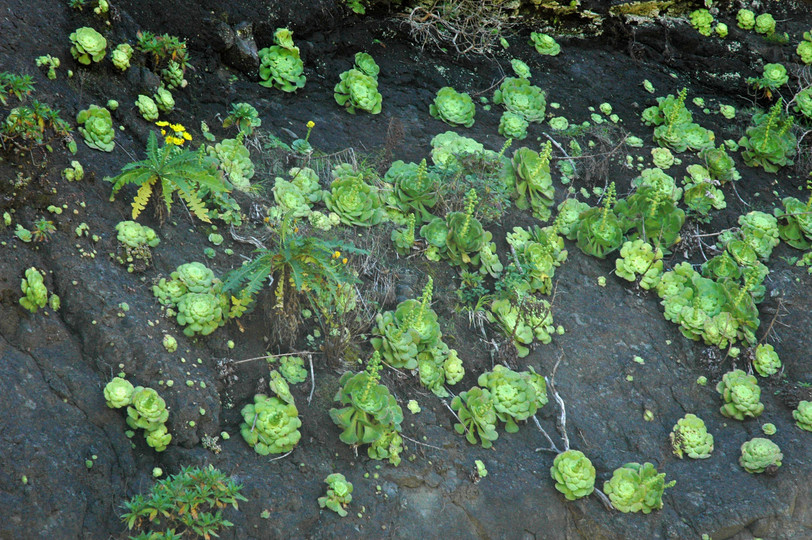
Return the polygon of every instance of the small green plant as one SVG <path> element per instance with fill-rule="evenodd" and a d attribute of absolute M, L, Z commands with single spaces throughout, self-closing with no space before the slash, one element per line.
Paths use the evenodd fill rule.
<path fill-rule="evenodd" d="M 519 290 L 514 289 L 512 293 L 519 293 L 517 298 L 498 298 L 490 303 L 490 311 L 485 313 L 487 318 L 491 323 L 497 323 L 503 334 L 511 341 L 517 352 L 518 357 L 523 358 L 529 354 L 531 345 L 536 341 L 546 344 L 552 342 L 552 336 L 555 332 L 551 307 L 548 301 L 528 294 L 521 289 L 527 285 L 516 284 Z"/>
<path fill-rule="evenodd" d="M 452 409 L 457 415 L 460 422 L 453 425 L 458 434 L 465 434 L 467 440 L 471 445 L 480 442 L 483 448 L 491 448 L 498 435 L 496 430 L 497 418 L 490 391 L 475 386 L 468 391 L 462 392 L 453 398 L 450 405 Z"/>
<path fill-rule="evenodd" d="M 781 239 L 794 248 L 805 250 L 812 246 L 812 192 L 806 203 L 794 197 L 787 197 L 782 200 L 783 208 L 774 208 L 774 214 L 778 220 L 778 231 Z M 809 180 L 809 186 L 812 187 L 812 180 Z"/>
<path fill-rule="evenodd" d="M 298 429 L 301 425 L 297 409 L 293 403 L 288 403 L 277 397 L 270 397 L 257 393 L 254 397 L 254 403 L 246 405 L 241 412 L 244 421 L 240 426 L 241 433 L 246 442 L 260 455 L 279 454 L 291 451 L 300 440 L 301 434 Z"/>
<path fill-rule="evenodd" d="M 778 101 L 767 113 L 757 113 L 753 116 L 751 125 L 746 130 L 746 135 L 739 140 L 739 145 L 743 148 L 742 157 L 747 165 L 753 167 L 761 166 L 766 172 L 777 172 L 781 167 L 794 164 L 791 158 L 796 154 L 796 138 L 791 130 L 793 123 L 793 116 L 784 116 L 782 102 Z"/>
<path fill-rule="evenodd" d="M 109 109 L 92 105 L 87 109 L 80 111 L 77 116 L 78 130 L 83 136 L 84 142 L 91 148 L 106 152 L 112 152 L 115 146 L 114 138 L 115 136 L 115 130 L 113 127 L 112 119 Z"/>
<path fill-rule="evenodd" d="M 477 382 L 480 387 L 489 390 L 497 418 L 505 424 L 505 431 L 513 434 L 519 430 L 517 422 L 524 421 L 533 416 L 537 410 L 548 402 L 545 379 L 533 371 L 523 372 L 516 372 L 501 365 L 495 365 L 492 371 L 481 374 Z"/>
<path fill-rule="evenodd" d="M 565 495 L 566 499 L 571 501 L 588 496 L 593 492 L 596 478 L 596 471 L 590 460 L 581 452 L 577 450 L 568 450 L 559 454 L 555 457 L 553 465 L 550 469 L 551 476 L 556 482 L 555 487 L 558 491 Z"/>
<path fill-rule="evenodd" d="M 698 9 L 690 13 L 690 23 L 702 36 L 710 36 L 712 33 L 712 27 L 714 20 L 710 12 L 706 9 Z"/>
<path fill-rule="evenodd" d="M 469 264 L 475 267 L 480 267 L 481 251 L 490 244 L 492 233 L 484 230 L 480 221 L 474 215 L 478 198 L 475 190 L 471 189 L 466 195 L 466 201 L 465 212 L 449 212 L 445 218 L 436 218 L 429 223 L 421 227 L 420 234 L 429 244 L 428 258 L 437 260 L 441 258 L 448 259 L 452 265 L 468 268 Z"/>
<path fill-rule="evenodd" d="M 304 86 L 306 82 L 306 78 L 303 73 L 303 66 L 298 47 L 294 46 L 291 31 L 286 28 L 277 28 L 274 34 L 275 45 L 262 49 L 258 52 L 261 63 L 260 68 L 260 85 L 271 88 L 276 88 L 285 92 L 294 92 Z"/>
<path fill-rule="evenodd" d="M 288 170 L 289 181 L 281 177 L 276 177 L 274 185 L 272 189 L 274 198 L 278 206 L 281 215 L 296 218 L 306 217 L 312 214 L 312 206 L 323 199 L 323 193 L 316 172 L 309 168 L 294 168 Z"/>
<path fill-rule="evenodd" d="M 378 188 L 365 182 L 364 173 L 359 171 L 354 171 L 352 165 L 344 163 L 336 166 L 332 172 L 334 179 L 331 184 L 329 192 L 324 194 L 324 203 L 329 210 L 339 215 L 342 224 L 369 227 L 380 223 L 384 216 L 381 197 Z"/>
<path fill-rule="evenodd" d="M 34 88 L 33 78 L 29 75 L 19 75 L 3 71 L 0 74 L 0 105 L 6 106 L 8 103 L 8 98 L 13 96 L 21 101 L 33 92 Z"/>
<path fill-rule="evenodd" d="M 475 121 L 474 118 L 476 110 L 474 103 L 469 94 L 457 92 L 453 87 L 443 87 L 438 91 L 433 103 L 430 106 L 430 115 L 452 126 L 457 126 L 472 127 Z"/>
<path fill-rule="evenodd" d="M 500 122 L 498 128 L 498 133 L 504 137 L 509 139 L 524 140 L 527 136 L 527 128 L 529 127 L 529 123 L 522 115 L 509 111 L 505 111 L 500 118 Z"/>
<path fill-rule="evenodd" d="M 408 216 L 405 228 L 392 230 L 391 239 L 395 247 L 397 253 L 402 256 L 406 256 L 410 254 L 415 244 L 415 218 L 413 213 Z"/>
<path fill-rule="evenodd" d="M 555 40 L 553 37 L 543 33 L 537 32 L 531 32 L 531 43 L 539 54 L 554 56 L 559 54 L 561 49 L 560 45 Z"/>
<path fill-rule="evenodd" d="M 755 18 L 755 31 L 760 34 L 767 36 L 771 36 L 775 33 L 776 23 L 775 19 L 771 14 L 767 13 L 762 13 Z"/>
<path fill-rule="evenodd" d="M 127 265 L 128 272 L 142 272 L 151 266 L 152 256 L 151 249 L 159 244 L 160 240 L 154 230 L 149 227 L 141 225 L 133 221 L 122 221 L 116 225 L 117 237 L 119 244 L 115 258 L 119 264 Z"/>
<path fill-rule="evenodd" d="M 250 156 L 250 151 L 242 142 L 242 136 L 235 139 L 225 139 L 214 145 L 208 145 L 206 148 L 209 155 L 217 164 L 219 169 L 223 171 L 231 184 L 238 191 L 246 192 L 250 190 L 251 186 L 250 181 L 255 173 L 255 168 Z"/>
<path fill-rule="evenodd" d="M 754 29 L 756 17 L 754 12 L 748 9 L 740 9 L 737 13 L 737 25 L 741 28 L 747 30 Z"/>
<path fill-rule="evenodd" d="M 223 127 L 228 128 L 232 126 L 236 126 L 240 132 L 250 137 L 253 133 L 255 128 L 261 127 L 261 122 L 257 109 L 248 103 L 240 102 L 242 103 L 232 103 L 230 112 L 223 121 Z"/>
<path fill-rule="evenodd" d="M 725 374 L 722 379 L 717 385 L 716 389 L 723 399 L 724 403 L 720 410 L 721 414 L 727 417 L 739 420 L 758 417 L 764 411 L 764 406 L 760 401 L 761 391 L 757 383 L 756 377 L 747 374 L 741 370 L 736 369 Z"/>
<path fill-rule="evenodd" d="M 72 56 L 80 63 L 85 65 L 89 65 L 93 62 L 99 62 L 105 57 L 106 53 L 107 40 L 98 32 L 92 28 L 88 27 L 82 27 L 77 29 L 69 36 L 72 44 L 70 51 Z"/>
<path fill-rule="evenodd" d="M 34 267 L 30 267 L 25 272 L 25 277 L 21 282 L 21 290 L 24 296 L 19 299 L 20 305 L 32 313 L 36 313 L 41 308 L 45 307 L 48 303 L 48 292 L 44 280 L 44 276 L 39 270 Z M 59 301 L 58 296 L 51 294 L 51 305 L 58 307 Z"/>
<path fill-rule="evenodd" d="M 787 83 L 789 79 L 786 68 L 782 64 L 774 63 L 768 63 L 763 66 L 763 73 L 761 77 L 755 78 L 748 78 L 746 82 L 756 88 L 765 91 L 769 98 L 771 93 Z"/>
<path fill-rule="evenodd" d="M 307 371 L 304 367 L 304 360 L 298 356 L 283 356 L 280 360 L 280 364 L 279 371 L 281 374 L 289 384 L 298 384 L 305 381 L 307 378 Z"/>
<path fill-rule="evenodd" d="M 352 500 L 353 485 L 340 473 L 334 473 L 329 475 L 325 478 L 328 488 L 325 496 L 318 498 L 318 503 L 321 508 L 327 508 L 339 514 L 339 516 L 344 517 L 348 515 L 346 508 Z"/>
<path fill-rule="evenodd" d="M 340 80 L 334 88 L 334 98 L 339 105 L 346 108 L 349 113 L 354 114 L 357 108 L 373 114 L 380 114 L 382 107 L 382 95 L 378 92 L 377 65 L 368 54 L 358 52 L 355 57 L 355 67 L 340 74 Z"/>
<path fill-rule="evenodd" d="M 167 79 L 166 73 L 162 73 L 164 80 L 168 83 L 170 88 L 186 85 L 182 84 L 183 74 L 189 62 L 188 52 L 185 41 L 181 41 L 178 37 L 167 34 L 157 35 L 147 31 L 140 31 L 136 33 L 137 41 L 136 48 L 153 59 L 153 70 L 157 71 L 162 66 L 171 71 L 175 69 L 180 71 L 180 81 L 174 80 L 172 85 Z"/>
<path fill-rule="evenodd" d="M 613 181 L 604 195 L 603 207 L 590 208 L 580 214 L 575 234 L 578 246 L 583 252 L 601 259 L 622 246 L 624 230 L 617 215 L 612 209 L 615 202 L 615 185 Z"/>
<path fill-rule="evenodd" d="M 152 98 L 160 112 L 169 113 L 174 109 L 175 102 L 171 92 L 162 85 L 156 90 L 156 92 Z"/>
<path fill-rule="evenodd" d="M 697 151 L 714 146 L 714 133 L 693 122 L 693 115 L 685 106 L 685 101 L 687 97 L 687 88 L 683 88 L 677 96 L 671 95 L 657 98 L 658 104 L 643 110 L 642 119 L 645 124 L 655 126 L 653 138 L 656 143 L 677 152 L 683 152 L 689 149 Z"/>
<path fill-rule="evenodd" d="M 550 160 L 552 152 L 552 145 L 548 140 L 539 153 L 525 147 L 519 148 L 513 153 L 512 163 L 515 174 L 515 186 L 517 197 L 516 206 L 520 209 L 531 209 L 534 217 L 543 221 L 549 220 L 551 213 L 550 209 L 553 205 L 555 192 L 550 172 Z"/>
<path fill-rule="evenodd" d="M 803 63 L 808 65 L 812 63 L 812 31 L 808 31 L 803 33 L 803 40 L 797 45 L 796 52 L 800 58 Z"/>
<path fill-rule="evenodd" d="M 50 55 L 38 56 L 36 60 L 36 65 L 41 67 L 45 67 L 48 69 L 47 73 L 47 77 L 51 80 L 56 80 L 56 69 L 60 67 L 60 62 L 59 58 L 54 57 Z"/>
<path fill-rule="evenodd" d="M 222 282 L 214 276 L 213 271 L 198 261 L 180 265 L 170 275 L 170 279 L 163 278 L 152 288 L 154 296 L 169 309 L 168 315 L 177 314 L 177 322 L 184 327 L 184 334 L 189 337 L 211 334 L 216 328 L 223 326 L 231 314 L 228 298 L 222 291 Z"/>
<path fill-rule="evenodd" d="M 705 459 L 709 458 L 713 450 L 714 444 L 713 436 L 707 431 L 704 421 L 693 414 L 688 413 L 676 422 L 670 435 L 673 453 L 681 460 L 686 454 L 689 458 L 696 459 Z"/>
<path fill-rule="evenodd" d="M 753 360 L 753 367 L 760 376 L 766 377 L 776 374 L 781 367 L 781 362 L 778 355 L 774 350 L 773 346 L 769 344 L 758 344 L 755 350 Z"/>
<path fill-rule="evenodd" d="M 741 455 L 739 459 L 739 463 L 746 472 L 753 474 L 767 472 L 775 472 L 782 464 L 783 455 L 778 445 L 768 439 L 756 437 L 742 444 L 741 449 Z"/>
<path fill-rule="evenodd" d="M 792 413 L 798 427 L 803 430 L 812 432 L 812 401 L 803 400 L 799 402 L 797 407 Z"/>
<path fill-rule="evenodd" d="M 136 219 L 144 209 L 152 194 L 157 193 L 162 200 L 166 209 L 166 215 L 170 214 L 173 196 L 175 192 L 186 202 L 191 212 L 202 221 L 209 223 L 208 210 L 197 194 L 202 186 L 214 193 L 220 193 L 228 190 L 217 172 L 215 163 L 201 151 L 193 152 L 172 144 L 165 144 L 159 148 L 155 132 L 150 132 L 147 144 L 145 159 L 125 165 L 119 175 L 105 179 L 113 184 L 111 201 L 120 189 L 128 184 L 138 185 L 138 191 L 132 203 L 132 218 Z M 156 210 L 162 223 L 164 218 L 161 204 L 156 204 Z"/>
<path fill-rule="evenodd" d="M 130 530 L 136 529 L 142 531 L 138 538 L 182 538 L 189 535 L 206 538 L 216 535 L 222 528 L 233 526 L 231 522 L 223 518 L 222 512 L 228 505 L 237 510 L 239 501 L 248 501 L 240 492 L 243 488 L 211 465 L 204 468 L 192 467 L 182 467 L 180 473 L 171 476 L 159 482 L 153 486 L 147 496 L 138 494 L 122 505 L 125 511 L 121 518 Z"/>
<path fill-rule="evenodd" d="M 504 106 L 506 110 L 523 117 L 528 122 L 541 122 L 545 119 L 546 103 L 546 95 L 540 88 L 531 84 L 527 79 L 507 77 L 494 93 L 493 102 Z"/>
<path fill-rule="evenodd" d="M 169 415 L 165 402 L 154 389 L 139 386 L 135 387 L 128 381 L 119 377 L 115 377 L 105 386 L 104 395 L 108 408 L 120 408 L 127 407 L 127 424 L 133 429 L 143 429 L 147 444 L 158 452 L 165 451 L 172 438 L 165 424 Z"/>
<path fill-rule="evenodd" d="M 676 481 L 665 483 L 665 473 L 658 473 L 654 465 L 647 462 L 642 465 L 638 463 L 628 463 L 615 470 L 611 479 L 604 483 L 604 491 L 609 498 L 614 508 L 624 513 L 635 512 L 642 512 L 647 514 L 654 510 L 660 510 L 663 505 L 662 497 L 665 489 L 674 486 Z"/>
<path fill-rule="evenodd" d="M 344 407 L 329 409 L 330 417 L 337 426 L 342 429 L 340 440 L 346 444 L 354 446 L 369 444 L 368 455 L 374 459 L 388 459 L 394 465 L 399 464 L 402 440 L 399 434 L 403 415 L 401 408 L 386 386 L 379 384 L 381 355 L 376 351 L 368 363 L 366 370 L 356 373 L 346 372 L 339 381 L 339 389 L 334 400 Z"/>
<path fill-rule="evenodd" d="M 663 269 L 663 252 L 659 247 L 655 248 L 650 244 L 641 239 L 626 241 L 621 247 L 620 256 L 616 261 L 616 275 L 628 281 L 639 281 L 640 287 L 647 290 L 654 288 L 659 282 Z"/>
<path fill-rule="evenodd" d="M 152 98 L 146 95 L 140 94 L 137 99 L 135 105 L 144 119 L 150 122 L 158 120 L 160 112 L 156 103 Z"/>
<path fill-rule="evenodd" d="M 121 43 L 111 52 L 111 60 L 114 66 L 121 71 L 126 71 L 130 66 L 130 61 L 134 51 L 132 46 L 127 43 Z"/>
<path fill-rule="evenodd" d="M 70 182 L 77 181 L 81 181 L 84 177 L 85 172 L 83 167 L 80 162 L 76 160 L 72 160 L 70 163 L 70 167 L 63 169 L 62 175 L 66 180 Z"/>

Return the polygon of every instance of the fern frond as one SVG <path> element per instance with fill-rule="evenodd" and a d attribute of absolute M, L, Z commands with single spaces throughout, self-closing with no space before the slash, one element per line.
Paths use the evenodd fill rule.
<path fill-rule="evenodd" d="M 260 256 L 244 265 L 227 273 L 223 278 L 223 291 L 227 293 L 233 293 L 240 291 L 240 297 L 253 297 L 261 290 L 274 269 L 273 264 L 274 261 L 273 254 L 267 250 L 259 250 Z"/>
<path fill-rule="evenodd" d="M 132 218 L 136 219 L 146 206 L 152 193 L 154 184 L 158 177 L 154 177 L 140 186 L 132 203 Z"/>
<path fill-rule="evenodd" d="M 208 210 L 196 194 L 194 190 L 187 192 L 179 190 L 179 194 L 187 203 L 192 213 L 198 217 L 202 222 L 211 223 L 211 221 L 208 216 Z"/>
<path fill-rule="evenodd" d="M 162 193 L 162 197 L 167 210 L 167 214 L 168 216 L 171 212 L 172 197 L 176 188 L 173 183 L 165 178 L 161 178 Z"/>
<path fill-rule="evenodd" d="M 125 165 L 120 174 L 111 178 L 107 177 L 104 179 L 113 183 L 112 193 L 113 197 L 124 185 L 133 184 L 142 185 L 150 180 L 154 175 L 154 170 L 143 167 L 143 162 L 138 162 Z"/>

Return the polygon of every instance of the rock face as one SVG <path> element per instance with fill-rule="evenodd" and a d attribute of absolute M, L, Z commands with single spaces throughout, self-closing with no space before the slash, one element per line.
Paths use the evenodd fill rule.
<path fill-rule="evenodd" d="M 0 538 L 116 538 L 128 535 L 119 517 L 123 501 L 150 488 L 155 465 L 173 474 L 182 466 L 212 464 L 242 484 L 246 502 L 223 513 L 235 526 L 221 531 L 220 538 L 592 538 L 806 538 L 812 526 L 810 434 L 795 427 L 790 412 L 812 381 L 812 303 L 810 274 L 781 260 L 799 254 L 783 245 L 773 253 L 758 337 L 774 344 L 784 362 L 784 379 L 760 380 L 765 414 L 742 423 L 721 416 L 714 386 L 726 370 L 747 365 L 683 337 L 663 316 L 658 297 L 612 275 L 614 261 L 589 258 L 568 242 L 569 258 L 556 272 L 555 321 L 567 330 L 512 366 L 554 376 L 556 389 L 565 403 L 570 446 L 587 454 L 597 470 L 598 488 L 624 463 L 649 461 L 678 484 L 666 491 L 664 508 L 646 516 L 607 511 L 596 496 L 567 503 L 548 474 L 554 455 L 532 420 L 510 435 L 502 429 L 492 451 L 470 445 L 452 429 L 457 419 L 410 375 L 384 370 L 384 380 L 402 405 L 416 398 L 423 411 L 404 420 L 405 458 L 398 468 L 370 459 L 341 443 L 328 414 L 343 370 L 358 368 L 350 360 L 336 367 L 314 354 L 315 390 L 308 381 L 293 389 L 303 423 L 301 443 L 285 459 L 269 460 L 254 453 L 239 436 L 240 410 L 257 392 L 268 392 L 266 361 L 228 363 L 265 355 L 273 334 L 269 291 L 251 313 L 197 341 L 185 337 L 173 318 L 164 315 L 149 286 L 184 262 L 205 261 L 219 276 L 240 264 L 256 246 L 238 241 L 263 232 L 249 222 L 233 235 L 219 229 L 237 255 L 203 259 L 208 228 L 190 218 L 178 200 L 163 227 L 146 210 L 139 219 L 157 230 L 162 243 L 153 250 L 153 267 L 142 275 L 130 274 L 107 255 L 116 250 L 115 225 L 130 216 L 128 187 L 109 203 L 110 183 L 101 180 L 142 155 L 148 132 L 155 128 L 126 105 L 157 80 L 149 68 L 136 65 L 124 76 L 106 62 L 84 69 L 69 58 L 67 37 L 77 26 L 92 25 L 107 32 L 108 43 L 134 42 L 138 29 L 187 37 L 192 52 L 188 89 L 176 91 L 176 111 L 169 119 L 189 127 L 195 145 L 204 138 L 197 128 L 205 120 L 219 139 L 236 134 L 219 127 L 232 102 L 249 102 L 259 110 L 264 130 L 286 139 L 304 136 L 309 119 L 316 123 L 309 143 L 327 152 L 386 147 L 392 158 L 418 162 L 429 155 L 431 137 L 450 128 L 427 114 L 437 88 L 448 85 L 491 98 L 491 88 L 516 56 L 529 63 L 534 81 L 574 124 L 590 118 L 590 108 L 609 101 L 627 129 L 650 144 L 651 132 L 638 121 L 643 108 L 684 86 L 714 109 L 721 103 L 747 107 L 739 80 L 757 74 L 759 58 L 793 63 L 793 50 L 732 29 L 731 42 L 707 41 L 678 20 L 634 29 L 614 21 L 602 38 L 560 38 L 562 54 L 554 58 L 537 56 L 522 30 L 495 59 L 461 58 L 415 47 L 389 18 L 355 18 L 334 2 L 172 3 L 142 0 L 117 2 L 108 29 L 90 14 L 42 0 L 6 0 L 0 19 L 0 64 L 4 70 L 34 75 L 36 99 L 54 105 L 69 120 L 90 104 L 115 99 L 124 104 L 114 114 L 117 149 L 111 155 L 80 146 L 77 156 L 68 156 L 56 142 L 44 169 L 38 166 L 46 154 L 22 155 L 1 148 L 0 178 L 31 177 L 26 186 L 0 185 L 0 213 L 11 211 L 15 225 L 0 232 L 0 395 Z M 429 273 L 435 278 L 435 305 L 443 330 L 464 359 L 467 375 L 454 391 L 470 389 L 478 374 L 491 368 L 490 341 L 500 335 L 490 327 L 486 338 L 455 310 L 458 275 L 446 265 L 398 258 L 387 243 L 369 260 L 396 283 L 380 309 L 392 309 L 394 297 L 415 298 Z M 742 180 L 724 189 L 729 206 L 707 225 L 690 222 L 667 267 L 681 261 L 693 235 L 735 226 L 738 215 L 757 208 L 768 212 L 779 196 L 795 194 L 805 175 L 785 170 L 771 176 L 744 166 L 736 155 Z M 124 412 L 106 407 L 102 387 L 120 372 L 135 384 L 154 387 L 167 402 L 172 445 L 160 454 L 148 447 L 139 431 L 130 440 Z M 305 62 L 306 87 L 290 96 L 256 85 L 257 49 L 270 44 L 274 28 L 290 25 Z M 333 101 L 333 86 L 358 51 L 370 52 L 381 67 L 382 115 L 347 115 Z M 764 422 L 774 422 L 785 463 L 774 476 L 746 474 L 737 464 L 741 442 L 760 435 Z M 668 437 L 674 423 L 688 412 L 702 417 L 716 442 L 708 460 L 679 460 L 672 454 Z M 62 308 L 31 313 L 19 307 L 21 277 L 30 265 L 45 271 L 46 286 L 62 298 Z M 586 172 L 571 185 L 588 193 L 613 179 L 623 194 L 637 173 L 624 167 L 625 153 L 615 162 L 583 162 Z M 347 519 L 318 509 L 325 476 L 341 471 L 356 487 Z M 498 151 L 505 141 L 496 134 L 501 110 L 478 108 L 475 127 L 461 132 Z M 49 242 L 22 244 L 10 231 L 45 215 L 58 229 Z M 510 251 L 503 239 L 512 227 L 533 225 L 528 214 L 513 209 L 492 230 L 505 261 Z M 789 5 L 774 13 L 793 37 L 812 26 L 807 12 Z M 695 118 L 722 138 L 737 139 L 744 127 L 695 110 Z M 54 82 L 34 66 L 34 57 L 49 51 L 64 60 Z M 561 445 L 556 425 L 561 413 L 553 401 L 538 412 L 540 425 Z M 266 151 L 255 151 L 256 183 L 272 181 L 277 172 Z M 59 174 L 72 158 L 83 162 L 87 179 L 69 184 Z M 268 199 L 239 199 L 243 212 L 261 224 Z M 609 153 L 621 137 L 609 128 L 592 136 Z M 525 144 L 534 148 L 547 126 L 534 125 Z M 171 354 L 161 345 L 164 333 L 177 337 L 178 350 Z M 373 250 L 375 234 L 365 230 L 357 245 Z M 489 475 L 476 482 L 474 460 L 483 460 Z M 315 324 L 311 320 L 296 339 L 302 349 Z M 83 221 L 99 241 L 74 233 Z M 554 174 L 557 204 L 568 194 Z M 658 91 L 650 96 L 639 84 L 648 78 Z M 48 205 L 66 206 L 59 216 L 47 212 Z M 692 262 L 702 262 L 701 248 L 694 248 Z M 707 387 L 695 383 L 700 374 L 709 378 Z"/>

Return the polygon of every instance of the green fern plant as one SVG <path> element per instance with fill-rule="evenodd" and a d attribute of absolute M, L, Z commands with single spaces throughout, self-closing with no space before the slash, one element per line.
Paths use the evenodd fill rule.
<path fill-rule="evenodd" d="M 199 196 L 199 190 L 204 187 L 211 193 L 227 192 L 228 188 L 217 170 L 215 162 L 202 151 L 195 152 L 170 144 L 159 147 L 155 133 L 151 132 L 148 139 L 146 151 L 146 159 L 125 165 L 119 175 L 105 179 L 113 183 L 113 189 L 110 200 L 114 200 L 116 193 L 127 184 L 134 184 L 139 187 L 132 203 L 132 219 L 136 219 L 144 209 L 151 196 L 157 191 L 165 204 L 166 215 L 170 215 L 173 196 L 175 192 L 186 202 L 191 212 L 202 221 L 210 223 L 207 209 Z M 165 220 L 161 205 L 156 205 L 156 212 L 161 222 Z"/>

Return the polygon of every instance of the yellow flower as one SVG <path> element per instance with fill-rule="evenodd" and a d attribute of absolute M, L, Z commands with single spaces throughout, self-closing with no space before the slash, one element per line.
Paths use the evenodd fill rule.
<path fill-rule="evenodd" d="M 179 124 L 170 124 L 170 126 L 174 131 L 179 132 L 185 131 L 185 129 L 183 125 Z"/>
<path fill-rule="evenodd" d="M 192 136 L 187 132 L 184 131 L 183 134 L 183 138 L 190 141 L 192 140 Z"/>
<path fill-rule="evenodd" d="M 157 127 L 158 126 L 161 127 L 169 126 L 169 123 L 166 121 L 159 121 L 155 123 Z"/>
<path fill-rule="evenodd" d="M 342 259 L 342 263 L 345 264 L 347 264 L 348 260 L 349 259 L 345 257 L 345 258 Z"/>
<path fill-rule="evenodd" d="M 340 251 L 335 251 L 332 256 L 335 259 L 339 258 L 341 255 Z"/>
<path fill-rule="evenodd" d="M 306 126 L 311 129 L 315 126 L 315 124 L 312 120 L 307 122 Z"/>
<path fill-rule="evenodd" d="M 161 135 L 164 136 L 166 135 L 166 131 L 165 129 L 161 129 Z"/>

